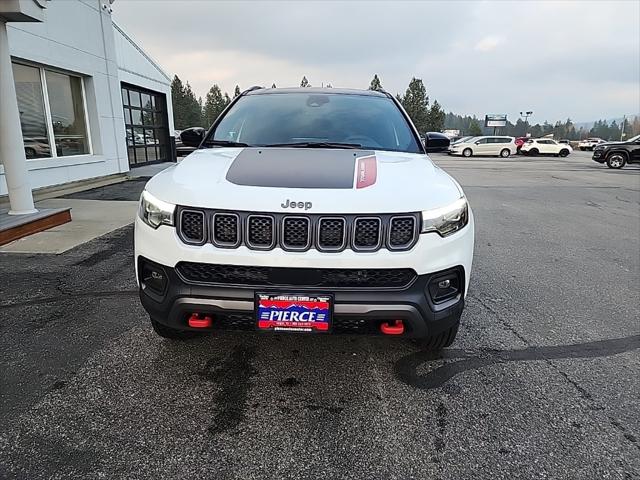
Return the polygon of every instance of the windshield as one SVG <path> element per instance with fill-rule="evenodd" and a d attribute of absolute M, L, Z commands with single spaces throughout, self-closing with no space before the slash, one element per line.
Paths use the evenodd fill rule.
<path fill-rule="evenodd" d="M 300 92 L 248 95 L 240 98 L 219 123 L 213 133 L 204 144 L 210 146 L 217 142 L 237 142 L 251 146 L 267 147 L 287 144 L 341 143 L 367 149 L 423 153 L 402 113 L 391 99 L 377 96 L 350 94 L 304 93 Z"/>
<path fill-rule="evenodd" d="M 468 142 L 469 141 L 475 137 L 468 136 L 467 137 L 463 137 L 453 142 L 453 144 L 464 143 Z"/>

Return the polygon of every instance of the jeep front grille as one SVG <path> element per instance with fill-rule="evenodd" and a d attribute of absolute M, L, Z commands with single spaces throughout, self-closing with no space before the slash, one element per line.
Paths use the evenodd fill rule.
<path fill-rule="evenodd" d="M 213 216 L 213 243 L 218 246 L 225 247 L 237 247 L 240 243 L 240 219 L 237 214 L 229 213 L 215 213 Z"/>
<path fill-rule="evenodd" d="M 185 282 L 194 284 L 215 285 L 235 285 L 259 287 L 305 287 L 339 289 L 402 289 L 408 287 L 416 278 L 416 272 L 411 269 L 322 269 L 246 266 L 224 265 L 190 262 L 179 262 L 175 269 Z"/>
<path fill-rule="evenodd" d="M 391 219 L 391 222 L 389 232 L 388 246 L 392 249 L 402 249 L 411 244 L 416 234 L 416 219 L 412 216 L 399 216 Z"/>
<path fill-rule="evenodd" d="M 379 248 L 381 241 L 381 222 L 379 218 L 371 217 L 365 218 L 356 218 L 354 225 L 354 236 L 353 245 L 356 250 L 376 250 Z"/>
<path fill-rule="evenodd" d="M 266 215 L 249 215 L 247 218 L 247 230 L 246 243 L 250 248 L 263 249 L 269 249 L 274 247 L 276 234 L 274 224 L 274 218 Z"/>
<path fill-rule="evenodd" d="M 416 213 L 398 215 L 392 214 L 370 215 L 323 215 L 313 214 L 305 215 L 273 214 L 246 212 L 231 212 L 179 207 L 178 212 L 178 234 L 185 243 L 202 245 L 208 241 L 221 248 L 236 248 L 242 245 L 254 250 L 270 250 L 277 247 L 289 251 L 305 251 L 313 248 L 323 252 L 339 252 L 345 249 L 351 249 L 355 251 L 370 252 L 385 248 L 394 251 L 409 250 L 414 246 L 419 237 L 420 214 Z"/>
<path fill-rule="evenodd" d="M 281 245 L 284 250 L 307 250 L 311 243 L 311 230 L 310 219 L 307 217 L 299 217 L 285 216 L 282 222 L 282 240 Z"/>
<path fill-rule="evenodd" d="M 180 211 L 180 220 L 179 224 L 182 238 L 185 243 L 194 244 L 201 244 L 205 243 L 205 216 L 204 212 L 195 210 L 185 210 Z"/>

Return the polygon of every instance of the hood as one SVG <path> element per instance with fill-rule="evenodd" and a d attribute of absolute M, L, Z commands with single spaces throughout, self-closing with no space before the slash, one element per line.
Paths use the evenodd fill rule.
<path fill-rule="evenodd" d="M 461 189 L 451 177 L 434 165 L 426 155 L 397 152 L 337 149 L 271 148 L 212 148 L 195 151 L 178 164 L 163 171 L 149 181 L 145 188 L 157 198 L 178 205 L 227 210 L 271 212 L 342 213 L 407 213 L 446 206 L 461 197 Z"/>
<path fill-rule="evenodd" d="M 605 141 L 607 142 L 600 143 L 596 146 L 600 147 L 607 146 L 623 145 L 629 143 L 625 141 Z"/>

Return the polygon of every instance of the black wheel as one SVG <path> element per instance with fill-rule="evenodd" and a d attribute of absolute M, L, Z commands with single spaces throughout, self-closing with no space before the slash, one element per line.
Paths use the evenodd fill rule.
<path fill-rule="evenodd" d="M 504 149 L 500 152 L 500 156 L 503 158 L 507 158 L 509 157 L 511 153 L 509 149 Z"/>
<path fill-rule="evenodd" d="M 627 160 L 625 155 L 621 153 L 616 152 L 609 155 L 606 162 L 608 167 L 614 169 L 621 169 L 625 165 Z"/>
<path fill-rule="evenodd" d="M 418 342 L 421 349 L 431 351 L 437 351 L 450 346 L 454 341 L 457 335 L 459 327 L 459 321 L 450 328 L 439 334 L 422 340 Z"/>
<path fill-rule="evenodd" d="M 471 157 L 473 152 L 472 151 L 470 148 L 465 148 L 462 153 L 463 156 L 466 157 Z"/>
<path fill-rule="evenodd" d="M 169 327 L 158 322 L 151 318 L 152 327 L 156 334 L 164 338 L 175 340 L 184 340 L 192 338 L 198 336 L 198 332 L 191 331 L 179 330 Z"/>
<path fill-rule="evenodd" d="M 562 149 L 559 153 L 560 157 L 567 157 L 569 154 L 570 153 L 568 149 Z"/>
<path fill-rule="evenodd" d="M 528 155 L 537 156 L 539 154 L 539 150 L 535 148 L 530 150 L 529 149 Z"/>

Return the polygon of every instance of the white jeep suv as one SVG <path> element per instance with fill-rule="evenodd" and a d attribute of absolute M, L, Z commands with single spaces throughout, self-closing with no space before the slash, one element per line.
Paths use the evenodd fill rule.
<path fill-rule="evenodd" d="M 565 157 L 569 155 L 573 150 L 571 146 L 563 143 L 559 143 L 552 139 L 548 138 L 543 138 L 539 139 L 529 139 L 523 144 L 520 150 L 521 154 L 534 156 L 539 155 L 551 155 Z"/>
<path fill-rule="evenodd" d="M 135 224 L 135 266 L 142 304 L 150 315 L 154 330 L 163 337 L 181 339 L 201 332 L 220 330 L 391 335 L 424 339 L 426 348 L 437 349 L 450 345 L 456 336 L 470 277 L 474 243 L 474 219 L 461 188 L 455 180 L 431 162 L 410 119 L 394 97 L 383 92 L 335 89 L 253 89 L 238 96 L 207 131 L 191 129 L 182 133 L 183 143 L 200 147 L 180 163 L 156 175 L 145 186 Z"/>

